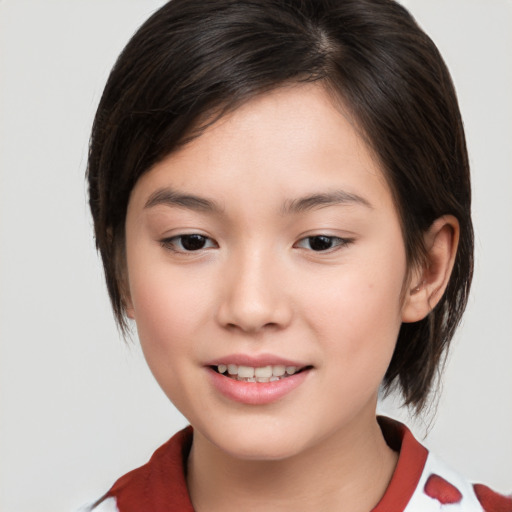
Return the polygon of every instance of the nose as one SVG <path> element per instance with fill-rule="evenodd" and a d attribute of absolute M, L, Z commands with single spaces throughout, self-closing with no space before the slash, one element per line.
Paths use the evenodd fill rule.
<path fill-rule="evenodd" d="M 263 330 L 276 329 L 283 329 L 290 323 L 292 316 L 292 303 L 288 294 L 284 274 L 279 266 L 275 257 L 271 252 L 257 251 L 247 251 L 231 259 L 226 265 L 226 271 L 222 279 L 222 290 L 218 313 L 218 320 L 221 325 L 230 329 L 237 329 L 246 333 L 257 333 Z"/>

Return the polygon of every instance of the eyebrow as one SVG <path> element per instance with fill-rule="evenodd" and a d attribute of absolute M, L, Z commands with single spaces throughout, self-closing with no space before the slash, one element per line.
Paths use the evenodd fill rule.
<path fill-rule="evenodd" d="M 281 209 L 281 213 L 286 215 L 290 214 L 306 212 L 314 209 L 338 205 L 353 204 L 359 204 L 371 209 L 373 208 L 369 201 L 359 195 L 340 190 L 324 193 L 317 193 L 291 200 L 286 201 Z M 151 208 L 158 205 L 175 206 L 192 210 L 204 213 L 222 213 L 223 209 L 220 205 L 213 200 L 191 194 L 181 193 L 167 187 L 159 189 L 152 193 L 146 202 L 144 208 Z"/>
<path fill-rule="evenodd" d="M 219 213 L 223 210 L 219 204 L 212 200 L 190 194 L 181 193 L 169 188 L 162 188 L 155 191 L 148 199 L 144 207 L 147 208 L 151 208 L 160 205 L 175 206 L 193 210 L 195 211 L 209 213 Z"/>
<path fill-rule="evenodd" d="M 338 205 L 353 204 L 359 204 L 368 208 L 373 209 L 371 203 L 360 195 L 341 190 L 337 190 L 331 192 L 308 195 L 301 198 L 288 201 L 283 205 L 282 212 L 284 214 L 300 213 L 314 209 Z"/>

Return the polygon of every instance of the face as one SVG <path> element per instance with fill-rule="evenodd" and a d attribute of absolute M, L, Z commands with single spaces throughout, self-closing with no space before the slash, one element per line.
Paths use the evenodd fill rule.
<path fill-rule="evenodd" d="M 355 129 L 318 84 L 283 88 L 252 100 L 207 129 L 202 136 L 166 158 L 139 179 L 131 194 L 126 221 L 126 242 L 130 316 L 135 320 L 146 360 L 164 392 L 203 437 L 218 448 L 236 457 L 269 460 L 289 457 L 374 420 L 377 391 L 391 359 L 403 314 L 401 294 L 407 272 L 405 253 L 399 218 L 381 170 Z"/>

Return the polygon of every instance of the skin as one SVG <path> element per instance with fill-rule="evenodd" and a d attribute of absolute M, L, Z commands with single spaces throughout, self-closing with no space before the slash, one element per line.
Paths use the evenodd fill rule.
<path fill-rule="evenodd" d="M 453 263 L 457 238 L 457 221 L 449 217 L 439 218 L 425 238 L 432 257 L 425 268 L 408 269 L 400 223 L 390 190 L 379 166 L 349 120 L 336 108 L 321 85 L 288 86 L 251 100 L 213 125 L 200 137 L 165 159 L 141 177 L 131 193 L 126 220 L 128 315 L 135 320 L 145 357 L 161 388 L 194 427 L 194 443 L 189 459 L 188 484 L 194 507 L 197 511 L 262 510 L 372 510 L 384 493 L 396 465 L 397 455 L 387 446 L 375 418 L 378 389 L 390 361 L 402 321 L 415 321 L 425 316 L 443 292 Z M 301 385 L 276 402 L 263 405 L 248 405 L 228 399 L 212 386 L 207 362 L 232 354 L 280 356 L 311 367 Z M 213 201 L 218 209 L 163 200 L 168 190 Z M 310 201 L 309 208 L 293 209 L 301 197 L 343 191 L 342 201 L 320 204 Z M 198 250 L 185 252 L 181 235 L 202 234 L 204 246 Z M 321 235 L 331 249 L 313 250 Z"/>

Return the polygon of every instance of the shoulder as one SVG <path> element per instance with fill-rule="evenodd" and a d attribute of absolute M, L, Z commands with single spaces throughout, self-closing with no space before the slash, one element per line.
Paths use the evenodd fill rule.
<path fill-rule="evenodd" d="M 455 512 L 512 512 L 512 497 L 502 495 L 481 484 L 473 484 L 451 468 L 433 454 L 429 453 L 421 478 L 405 512 L 426 512 L 442 510 L 449 510 Z"/>
<path fill-rule="evenodd" d="M 512 512 L 512 497 L 500 495 L 484 485 L 471 483 L 429 451 L 417 440 L 406 426 L 389 418 L 379 417 L 379 422 L 384 436 L 389 446 L 399 453 L 399 460 L 391 481 L 382 500 L 372 512 L 389 512 L 390 510 L 408 512 L 437 512 L 441 511 L 460 512 Z"/>

